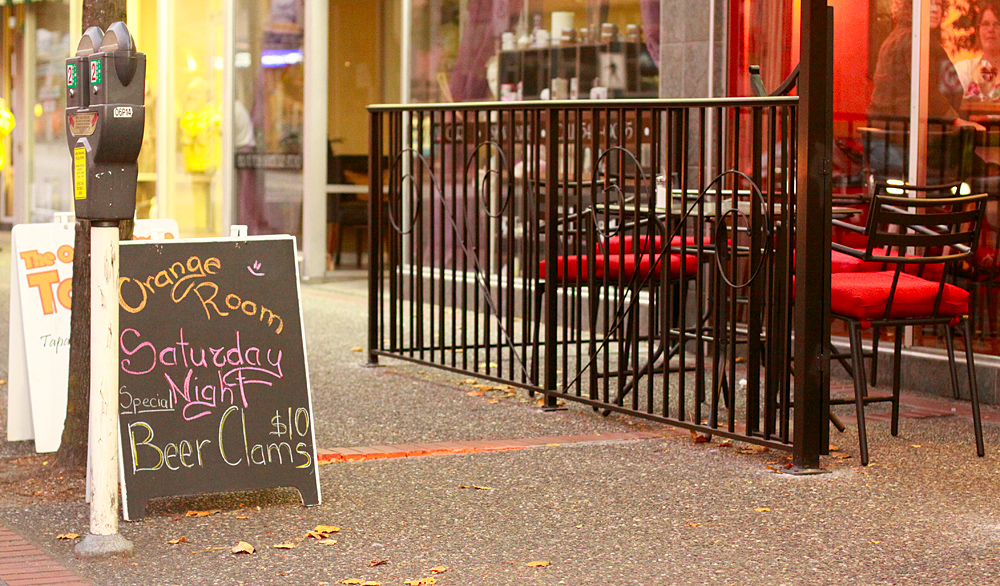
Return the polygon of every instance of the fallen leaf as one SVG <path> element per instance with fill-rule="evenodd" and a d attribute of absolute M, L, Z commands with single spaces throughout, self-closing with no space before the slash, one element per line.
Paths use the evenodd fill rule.
<path fill-rule="evenodd" d="M 462 385 L 473 385 L 478 383 L 475 379 L 468 378 L 470 379 L 464 379 L 457 384 Z"/>
<path fill-rule="evenodd" d="M 839 447 L 834 445 L 830 445 L 829 447 L 829 451 L 839 451 Z"/>
<path fill-rule="evenodd" d="M 79 534 L 73 533 L 64 533 L 66 534 L 61 534 L 57 535 L 57 539 L 66 540 L 71 540 L 79 538 Z"/>
<path fill-rule="evenodd" d="M 429 571 L 433 574 L 438 574 L 443 573 L 449 570 L 449 568 L 444 566 L 435 566 L 437 567 L 430 568 Z"/>
<path fill-rule="evenodd" d="M 697 527 L 701 525 L 699 523 L 691 522 L 687 522 L 686 521 L 685 526 L 690 527 Z"/>
<path fill-rule="evenodd" d="M 369 567 L 376 567 L 385 564 L 389 563 L 389 558 L 380 558 L 378 559 L 373 559 L 369 561 Z"/>
<path fill-rule="evenodd" d="M 363 347 L 361 346 L 354 346 L 356 347 L 352 347 L 351 350 L 353 352 L 361 352 L 363 351 Z"/>
<path fill-rule="evenodd" d="M 719 447 L 730 447 L 734 444 L 729 440 L 723 440 L 719 445 Z"/>
<path fill-rule="evenodd" d="M 428 577 L 414 580 L 405 581 L 403 585 L 410 586 L 428 586 L 436 584 L 437 580 L 433 578 Z"/>
<path fill-rule="evenodd" d="M 760 508 L 755 508 L 754 510 L 757 512 L 768 512 L 772 509 L 768 508 L 762 507 Z"/>
<path fill-rule="evenodd" d="M 186 543 L 187 541 L 186 537 L 182 537 L 175 539 L 168 540 L 168 544 L 170 544 L 174 545 L 182 543 Z"/>
<path fill-rule="evenodd" d="M 485 394 L 481 391 L 471 391 L 466 393 L 467 396 L 474 397 L 482 396 Z"/>
<path fill-rule="evenodd" d="M 709 443 L 710 440 L 708 436 L 699 434 L 691 429 L 690 434 L 692 439 L 696 444 Z"/>
<path fill-rule="evenodd" d="M 332 539 L 322 539 L 317 542 L 323 545 L 332 545 L 338 543 L 338 540 Z"/>
<path fill-rule="evenodd" d="M 323 525 L 318 525 L 312 530 L 316 532 L 328 534 L 332 533 L 336 533 L 340 531 L 340 527 Z"/>
<path fill-rule="evenodd" d="M 921 448 L 922 446 L 918 444 L 914 444 L 910 446 L 913 448 Z"/>
<path fill-rule="evenodd" d="M 256 550 L 252 545 L 244 541 L 240 541 L 237 545 L 232 548 L 231 551 L 234 554 L 244 553 L 249 554 L 254 554 Z"/>
<path fill-rule="evenodd" d="M 294 548 L 298 545 L 297 544 L 292 542 L 284 542 L 286 543 L 282 543 L 271 546 L 276 549 L 290 549 Z"/>
<path fill-rule="evenodd" d="M 870 540 L 870 543 L 875 544 L 879 544 L 883 542 L 880 540 Z"/>
<path fill-rule="evenodd" d="M 338 581 L 338 583 L 342 584 L 351 585 L 360 585 L 364 583 L 364 581 L 359 579 L 355 579 L 351 578 L 353 579 L 343 579 Z"/>
<path fill-rule="evenodd" d="M 831 457 L 838 459 L 844 460 L 845 459 L 849 459 L 852 457 L 851 455 L 846 453 L 839 452 L 837 453 L 831 454 Z"/>
<path fill-rule="evenodd" d="M 242 519 L 243 520 L 251 518 L 248 516 L 237 516 L 234 518 L 238 519 Z"/>
<path fill-rule="evenodd" d="M 527 563 L 528 568 L 529 567 L 546 567 L 550 565 L 550 562 L 546 561 L 533 561 Z"/>
<path fill-rule="evenodd" d="M 474 386 L 480 391 L 484 392 L 488 392 L 494 390 L 494 388 L 492 385 L 484 384 L 479 384 Z"/>
<path fill-rule="evenodd" d="M 581 525 L 576 525 L 575 528 L 580 529 L 584 528 L 583 527 L 582 523 Z"/>
<path fill-rule="evenodd" d="M 217 514 L 221 512 L 218 508 L 214 510 L 202 511 L 197 511 L 191 510 L 187 511 L 185 517 L 203 517 L 212 515 Z"/>
<path fill-rule="evenodd" d="M 304 537 L 305 539 L 311 538 L 319 540 L 325 539 L 327 538 L 327 534 L 314 531 L 308 531 Z"/>
<path fill-rule="evenodd" d="M 489 487 L 480 486 L 472 485 L 460 485 L 459 488 L 467 489 L 482 490 L 491 490 L 491 488 Z"/>

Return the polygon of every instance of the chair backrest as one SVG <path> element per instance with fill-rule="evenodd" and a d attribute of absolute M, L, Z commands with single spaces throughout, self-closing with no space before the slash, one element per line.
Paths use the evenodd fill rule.
<path fill-rule="evenodd" d="M 896 185 L 878 182 L 873 193 L 871 209 L 866 228 L 867 244 L 864 260 L 869 261 L 892 263 L 898 273 L 907 264 L 953 263 L 969 259 L 973 254 L 981 229 L 987 194 L 967 195 L 950 195 L 958 192 L 960 183 L 928 186 Z M 896 190 L 924 196 L 888 195 L 887 190 Z"/>

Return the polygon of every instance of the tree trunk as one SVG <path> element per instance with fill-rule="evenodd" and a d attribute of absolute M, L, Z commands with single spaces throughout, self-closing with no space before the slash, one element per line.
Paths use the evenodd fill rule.
<path fill-rule="evenodd" d="M 90 380 L 90 222 L 85 220 L 77 220 L 75 238 L 72 285 L 72 300 L 68 389 L 66 418 L 60 446 L 56 461 L 61 467 L 84 468 L 87 463 Z M 91 26 L 97 26 L 104 30 L 113 22 L 126 20 L 126 0 L 84 0 L 82 18 L 84 31 Z M 131 239 L 134 223 L 130 220 L 120 224 L 120 235 L 123 240 Z"/>

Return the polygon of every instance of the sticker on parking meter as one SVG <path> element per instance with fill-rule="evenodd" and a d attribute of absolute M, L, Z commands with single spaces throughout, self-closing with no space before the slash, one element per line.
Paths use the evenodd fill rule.
<path fill-rule="evenodd" d="M 76 88 L 78 84 L 78 63 L 71 63 L 67 65 L 67 88 Z"/>
<path fill-rule="evenodd" d="M 86 155 L 86 149 L 81 146 L 74 149 L 74 195 L 76 200 L 82 200 L 87 198 Z"/>
<path fill-rule="evenodd" d="M 100 60 L 91 60 L 90 63 L 90 68 L 91 72 L 90 81 L 91 84 L 100 84 L 102 75 L 101 62 Z"/>

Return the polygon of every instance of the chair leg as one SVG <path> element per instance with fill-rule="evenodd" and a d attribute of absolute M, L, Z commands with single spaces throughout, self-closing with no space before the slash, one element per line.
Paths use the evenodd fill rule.
<path fill-rule="evenodd" d="M 854 374 L 855 398 L 861 460 L 862 465 L 868 465 L 869 458 L 864 410 L 864 399 L 866 392 L 864 357 L 861 335 L 861 329 L 859 324 L 849 323 L 852 360 L 855 366 L 853 370 Z"/>
<path fill-rule="evenodd" d="M 539 337 L 541 316 L 542 312 L 542 303 L 544 299 L 545 287 L 545 283 L 540 283 L 537 288 L 537 292 L 534 299 L 535 304 L 534 311 L 534 319 L 532 339 L 533 341 L 532 355 L 530 369 L 531 382 L 536 385 L 539 384 L 539 353 L 540 341 Z M 534 395 L 534 391 L 529 389 L 528 393 L 532 398 Z"/>
<path fill-rule="evenodd" d="M 892 400 L 891 435 L 898 436 L 898 426 L 900 397 L 901 377 L 901 353 L 903 334 L 903 326 L 896 326 L 895 333 L 893 364 Z"/>
<path fill-rule="evenodd" d="M 967 323 L 965 319 L 962 319 L 957 326 L 962 332 L 965 345 L 970 388 L 970 394 L 972 407 L 975 437 L 978 456 L 983 457 L 985 452 L 984 445 L 979 402 L 978 385 L 976 379 L 972 345 Z"/>
<path fill-rule="evenodd" d="M 949 323 L 946 327 L 945 341 L 949 359 L 949 365 L 953 395 L 954 399 L 960 399 L 960 394 L 958 383 L 957 366 L 955 362 L 955 356 L 953 336 L 954 336 L 954 329 Z"/>
<path fill-rule="evenodd" d="M 871 366 L 870 383 L 873 387 L 878 385 L 877 381 L 878 347 L 880 336 L 880 331 L 878 327 L 872 327 L 872 343 Z M 866 385 L 864 397 L 867 397 L 867 387 Z"/>

